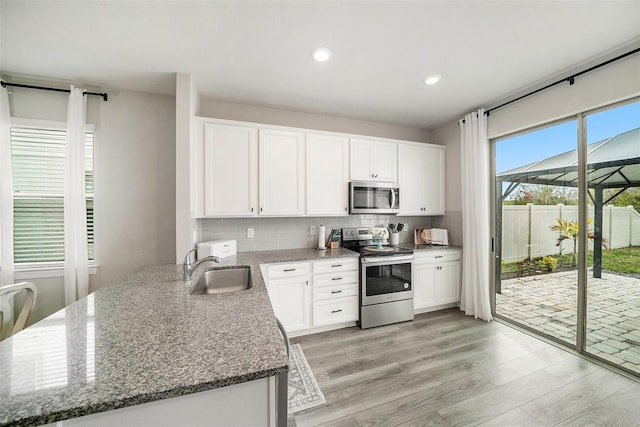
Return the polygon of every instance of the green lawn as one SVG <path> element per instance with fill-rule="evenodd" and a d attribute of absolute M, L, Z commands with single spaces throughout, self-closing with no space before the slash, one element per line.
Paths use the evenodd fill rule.
<path fill-rule="evenodd" d="M 603 249 L 602 254 L 603 259 L 602 264 L 603 269 L 616 273 L 632 275 L 640 277 L 640 245 L 631 247 L 616 249 Z M 514 277 L 548 273 L 549 271 L 540 265 L 542 258 L 535 258 L 535 259 L 516 262 L 502 263 L 502 279 Z M 552 256 L 558 260 L 557 268 L 553 271 L 564 271 L 576 268 L 572 265 L 572 254 L 565 254 Z M 588 252 L 588 266 L 593 266 L 593 252 Z"/>

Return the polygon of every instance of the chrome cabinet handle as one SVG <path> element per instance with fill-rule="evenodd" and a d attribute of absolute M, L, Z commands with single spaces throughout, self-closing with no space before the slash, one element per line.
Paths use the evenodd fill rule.
<path fill-rule="evenodd" d="M 337 309 L 339 310 L 332 310 L 332 314 L 338 313 L 344 311 L 341 309 Z"/>

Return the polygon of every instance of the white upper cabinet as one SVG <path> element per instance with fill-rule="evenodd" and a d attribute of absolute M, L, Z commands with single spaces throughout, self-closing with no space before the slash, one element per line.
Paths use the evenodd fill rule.
<path fill-rule="evenodd" d="M 204 216 L 251 216 L 257 214 L 258 162 L 258 145 L 257 132 L 255 128 L 212 124 L 204 124 Z"/>
<path fill-rule="evenodd" d="M 265 216 L 299 216 L 304 214 L 305 204 L 305 137 L 303 132 L 259 129 L 259 201 L 260 207 L 259 214 Z"/>
<path fill-rule="evenodd" d="M 393 182 L 397 182 L 398 173 L 397 172 L 397 150 L 398 144 L 393 142 L 368 140 L 352 138 L 350 141 L 350 180 Z"/>
<path fill-rule="evenodd" d="M 400 190 L 400 210 L 399 215 L 443 215 L 445 210 L 444 199 L 444 147 L 417 143 L 413 144 L 398 144 L 398 183 Z"/>
<path fill-rule="evenodd" d="M 348 214 L 349 146 L 349 139 L 345 137 L 306 133 L 306 165 L 307 179 L 306 188 L 307 200 L 306 211 L 307 215 L 320 216 L 339 216 Z"/>

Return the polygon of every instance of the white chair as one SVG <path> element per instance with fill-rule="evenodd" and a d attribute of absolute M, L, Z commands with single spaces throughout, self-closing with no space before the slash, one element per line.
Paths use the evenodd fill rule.
<path fill-rule="evenodd" d="M 0 286 L 0 340 L 7 338 L 23 329 L 30 315 L 35 304 L 37 293 L 37 289 L 33 283 L 29 282 L 22 282 L 15 284 Z M 23 290 L 26 292 L 24 303 L 16 320 L 13 324 L 14 312 L 14 303 L 15 296 Z"/>

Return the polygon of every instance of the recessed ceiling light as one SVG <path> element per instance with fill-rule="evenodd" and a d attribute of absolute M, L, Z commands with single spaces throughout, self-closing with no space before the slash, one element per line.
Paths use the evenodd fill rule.
<path fill-rule="evenodd" d="M 332 54 L 331 50 L 327 48 L 323 47 L 318 47 L 320 48 L 316 48 L 313 52 L 313 57 L 315 61 L 320 62 L 325 62 L 329 60 Z"/>
<path fill-rule="evenodd" d="M 432 74 L 427 77 L 424 82 L 427 85 L 433 85 L 439 82 L 442 77 L 441 75 L 437 74 Z"/>

